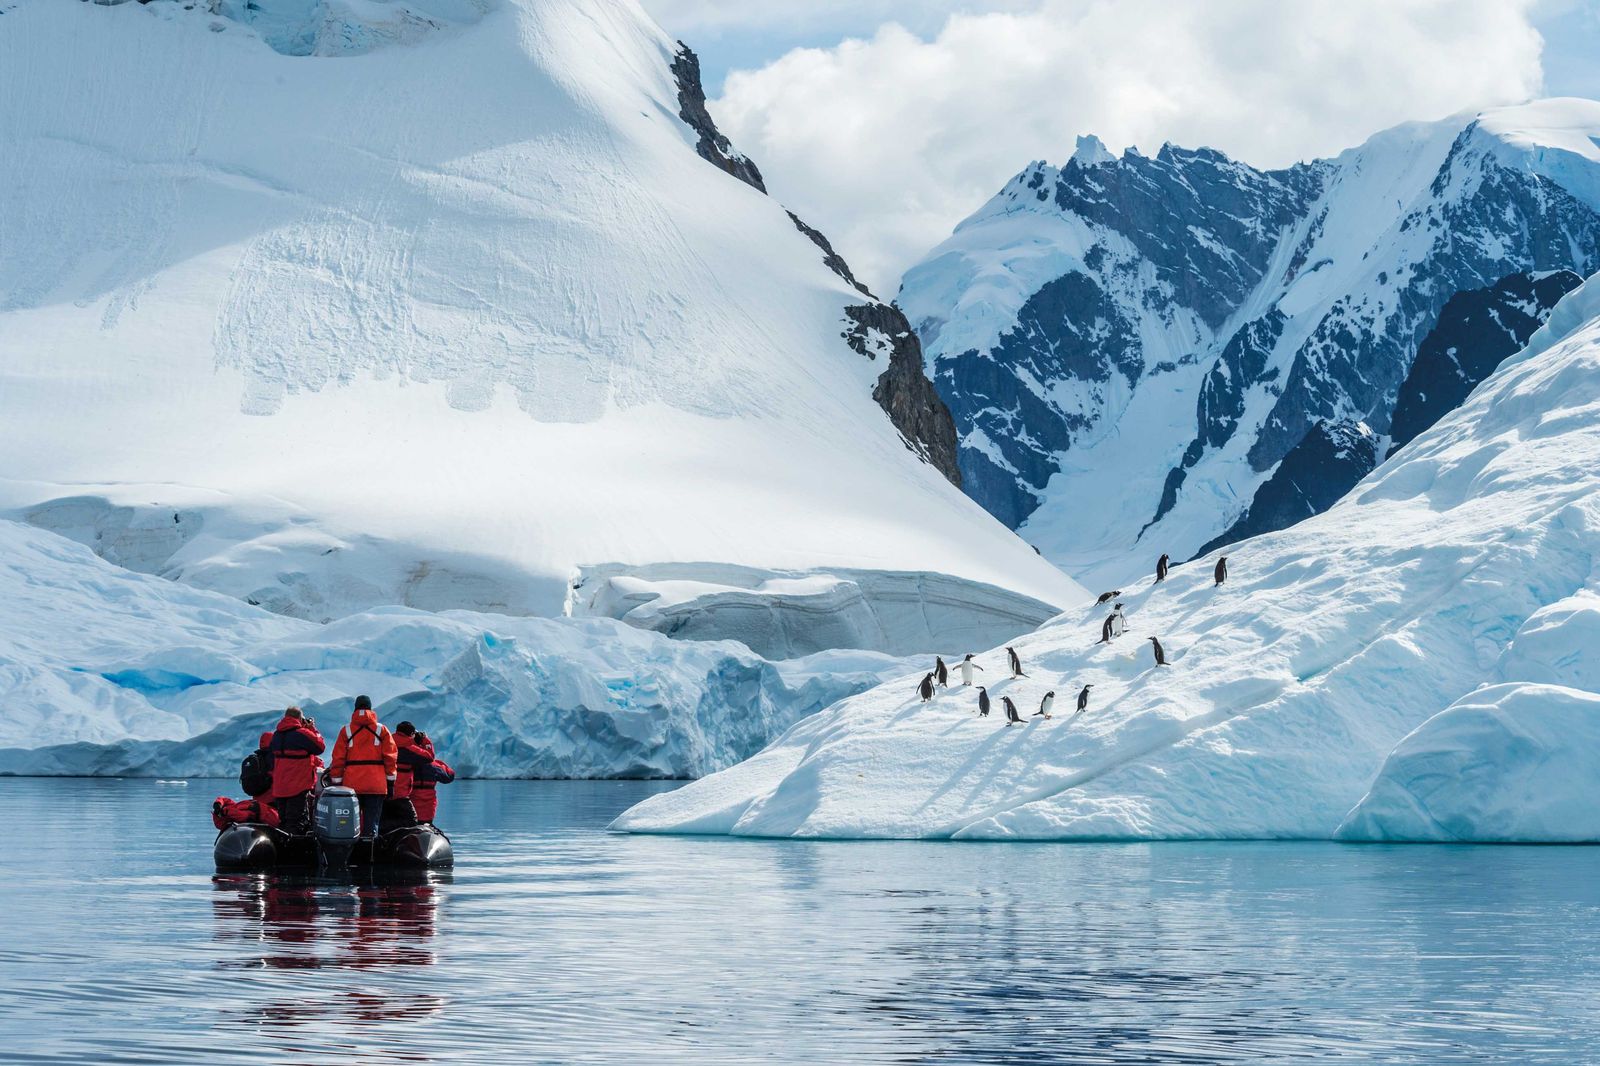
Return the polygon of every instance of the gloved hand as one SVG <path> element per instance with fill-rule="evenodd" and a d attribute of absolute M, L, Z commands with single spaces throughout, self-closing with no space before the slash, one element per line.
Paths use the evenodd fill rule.
<path fill-rule="evenodd" d="M 386 798 L 394 798 L 395 778 L 391 776 L 386 779 Z"/>

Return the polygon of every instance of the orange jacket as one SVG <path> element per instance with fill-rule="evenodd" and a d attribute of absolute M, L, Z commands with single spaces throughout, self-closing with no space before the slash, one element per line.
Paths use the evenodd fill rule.
<path fill-rule="evenodd" d="M 369 709 L 353 712 L 350 724 L 340 729 L 333 750 L 330 771 L 333 782 L 350 788 L 360 795 L 382 795 L 387 793 L 396 776 L 397 764 L 397 746 L 388 728 L 378 723 L 375 713 Z"/>

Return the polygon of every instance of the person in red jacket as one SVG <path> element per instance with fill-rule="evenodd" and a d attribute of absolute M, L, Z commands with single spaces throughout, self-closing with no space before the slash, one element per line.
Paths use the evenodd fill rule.
<path fill-rule="evenodd" d="M 397 774 L 397 747 L 391 732 L 377 721 L 369 696 L 357 696 L 349 725 L 340 729 L 333 750 L 330 774 L 333 784 L 349 787 L 357 794 L 361 818 L 361 836 L 375 840 L 379 831 L 384 801 L 393 789 Z"/>
<path fill-rule="evenodd" d="M 300 708 L 291 705 L 285 712 L 271 736 L 272 770 L 272 800 L 285 831 L 293 833 L 309 832 L 311 828 L 310 796 L 314 788 L 319 761 L 317 757 L 325 750 L 325 742 L 312 719 L 306 718 Z"/>
<path fill-rule="evenodd" d="M 432 761 L 428 766 L 415 768 L 413 772 L 412 802 L 419 821 L 433 823 L 437 813 L 437 785 L 452 782 L 455 776 L 452 768 L 436 757 L 434 746 L 426 734 L 419 732 L 416 736 L 416 748 L 426 753 Z"/>
<path fill-rule="evenodd" d="M 414 788 L 419 774 L 423 774 L 434 759 L 431 746 L 425 747 L 420 743 L 414 725 L 408 721 L 403 721 L 394 729 L 397 749 L 397 774 L 393 791 L 393 799 L 415 800 Z M 413 814 L 416 806 L 413 801 Z"/>
<path fill-rule="evenodd" d="M 257 751 L 255 753 L 258 765 L 270 768 L 272 764 L 271 744 L 274 733 L 268 731 L 261 734 Z M 254 800 L 272 800 L 271 784 L 272 780 L 269 770 L 266 780 L 268 787 L 263 791 L 254 792 L 250 797 Z M 245 776 L 241 774 L 241 784 Z"/>

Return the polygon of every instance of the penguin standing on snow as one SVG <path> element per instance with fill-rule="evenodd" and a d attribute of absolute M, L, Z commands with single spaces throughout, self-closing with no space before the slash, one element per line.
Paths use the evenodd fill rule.
<path fill-rule="evenodd" d="M 919 684 L 918 688 L 918 692 L 922 702 L 928 702 L 933 697 L 934 691 L 934 685 L 933 680 L 934 676 L 931 672 L 926 674 Z"/>
<path fill-rule="evenodd" d="M 1045 694 L 1041 701 L 1039 709 L 1034 716 L 1041 716 L 1047 719 L 1052 717 L 1051 712 L 1055 698 L 1055 692 L 1052 690 Z"/>
<path fill-rule="evenodd" d="M 1008 696 L 1002 696 L 1002 700 L 1007 716 L 1007 726 L 1023 723 L 1020 715 L 1012 699 Z"/>
<path fill-rule="evenodd" d="M 1116 615 L 1112 614 L 1107 616 L 1102 625 L 1102 634 L 1099 643 L 1109 644 L 1114 636 L 1113 628 Z"/>
<path fill-rule="evenodd" d="M 1120 636 L 1125 632 L 1126 626 L 1126 622 L 1125 617 L 1122 611 L 1123 604 L 1119 602 L 1114 605 L 1114 609 L 1108 620 L 1111 624 L 1113 637 Z"/>
<path fill-rule="evenodd" d="M 1151 636 L 1148 640 L 1152 643 L 1156 666 L 1168 666 L 1163 647 L 1159 641 L 1155 636 Z"/>
<path fill-rule="evenodd" d="M 1014 679 L 1028 676 L 1023 671 L 1018 654 L 1013 647 L 1008 646 L 1006 649 L 1009 663 Z"/>
<path fill-rule="evenodd" d="M 974 680 L 973 675 L 973 670 L 982 670 L 983 668 L 975 662 L 972 653 L 967 653 L 964 659 L 959 665 L 962 675 L 964 688 L 972 686 Z"/>
<path fill-rule="evenodd" d="M 1121 590 L 1111 590 L 1113 591 L 1102 593 L 1097 599 L 1096 606 L 1102 605 L 1112 600 L 1121 595 Z"/>
<path fill-rule="evenodd" d="M 1164 553 L 1159 557 L 1156 567 L 1156 576 L 1155 581 L 1159 583 L 1165 580 L 1168 572 L 1170 559 L 1169 555 Z"/>
<path fill-rule="evenodd" d="M 1215 585 L 1219 586 L 1227 580 L 1228 573 L 1227 568 L 1227 556 L 1220 556 L 1214 571 Z"/>
<path fill-rule="evenodd" d="M 949 674 L 947 666 L 941 657 L 936 656 L 936 662 L 934 674 L 938 686 L 942 688 L 948 687 Z"/>
<path fill-rule="evenodd" d="M 1086 709 L 1088 704 L 1090 691 L 1093 686 L 1087 682 L 1078 693 L 1076 704 L 1076 714 L 1082 714 Z"/>
<path fill-rule="evenodd" d="M 978 690 L 978 712 L 980 717 L 985 717 L 989 715 L 991 706 L 989 697 L 985 687 L 979 685 Z"/>

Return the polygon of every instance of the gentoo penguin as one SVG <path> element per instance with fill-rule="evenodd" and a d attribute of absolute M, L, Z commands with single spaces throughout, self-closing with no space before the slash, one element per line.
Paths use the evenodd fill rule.
<path fill-rule="evenodd" d="M 1156 567 L 1156 576 L 1155 581 L 1158 583 L 1164 581 L 1168 573 L 1170 559 L 1169 555 L 1164 553 L 1159 557 Z"/>
<path fill-rule="evenodd" d="M 973 671 L 984 669 L 974 661 L 974 657 L 971 653 L 967 653 L 964 659 L 959 665 L 962 674 L 964 686 L 969 687 L 973 685 Z"/>
<path fill-rule="evenodd" d="M 1102 635 L 1099 643 L 1110 643 L 1114 635 L 1113 628 L 1114 628 L 1115 614 L 1107 616 L 1102 625 Z"/>
<path fill-rule="evenodd" d="M 1042 699 L 1039 709 L 1034 716 L 1042 716 L 1048 720 L 1052 717 L 1051 713 L 1056 693 L 1052 690 L 1046 693 Z"/>
<path fill-rule="evenodd" d="M 978 686 L 978 700 L 979 716 L 988 716 L 990 712 L 990 699 L 984 686 Z"/>
<path fill-rule="evenodd" d="M 1007 716 L 1007 726 L 1020 723 L 1023 721 L 1012 699 L 1008 696 L 1002 696 L 1002 700 Z"/>
<path fill-rule="evenodd" d="M 1098 606 L 1110 601 L 1121 594 L 1121 590 L 1111 590 L 1113 591 L 1103 593 L 1097 598 L 1096 605 Z"/>
<path fill-rule="evenodd" d="M 1163 647 L 1159 641 L 1154 635 L 1149 638 L 1152 644 L 1155 658 L 1155 662 L 1157 666 L 1165 666 L 1169 665 L 1166 660 Z"/>
<path fill-rule="evenodd" d="M 949 677 L 947 665 L 943 661 L 942 657 L 936 656 L 936 662 L 934 674 L 937 683 L 939 687 L 948 687 L 948 679 Z"/>
<path fill-rule="evenodd" d="M 1027 675 L 1023 672 L 1018 654 L 1013 647 L 1008 646 L 1006 649 L 1011 670 L 1013 674 L 1013 678 L 1026 677 Z"/>
<path fill-rule="evenodd" d="M 1214 573 L 1215 583 L 1218 587 L 1225 582 L 1227 578 L 1227 556 L 1221 556 L 1217 562 Z"/>
<path fill-rule="evenodd" d="M 926 674 L 919 684 L 918 689 L 918 693 L 924 703 L 932 698 L 934 691 L 933 673 Z"/>
<path fill-rule="evenodd" d="M 1092 684 L 1086 683 L 1079 692 L 1076 703 L 1076 713 L 1081 713 L 1085 711 L 1087 707 Z"/>
<path fill-rule="evenodd" d="M 1126 624 L 1125 616 L 1122 611 L 1123 604 L 1120 601 L 1114 604 L 1113 611 L 1108 620 L 1112 623 L 1112 637 L 1121 636 L 1125 632 Z"/>

